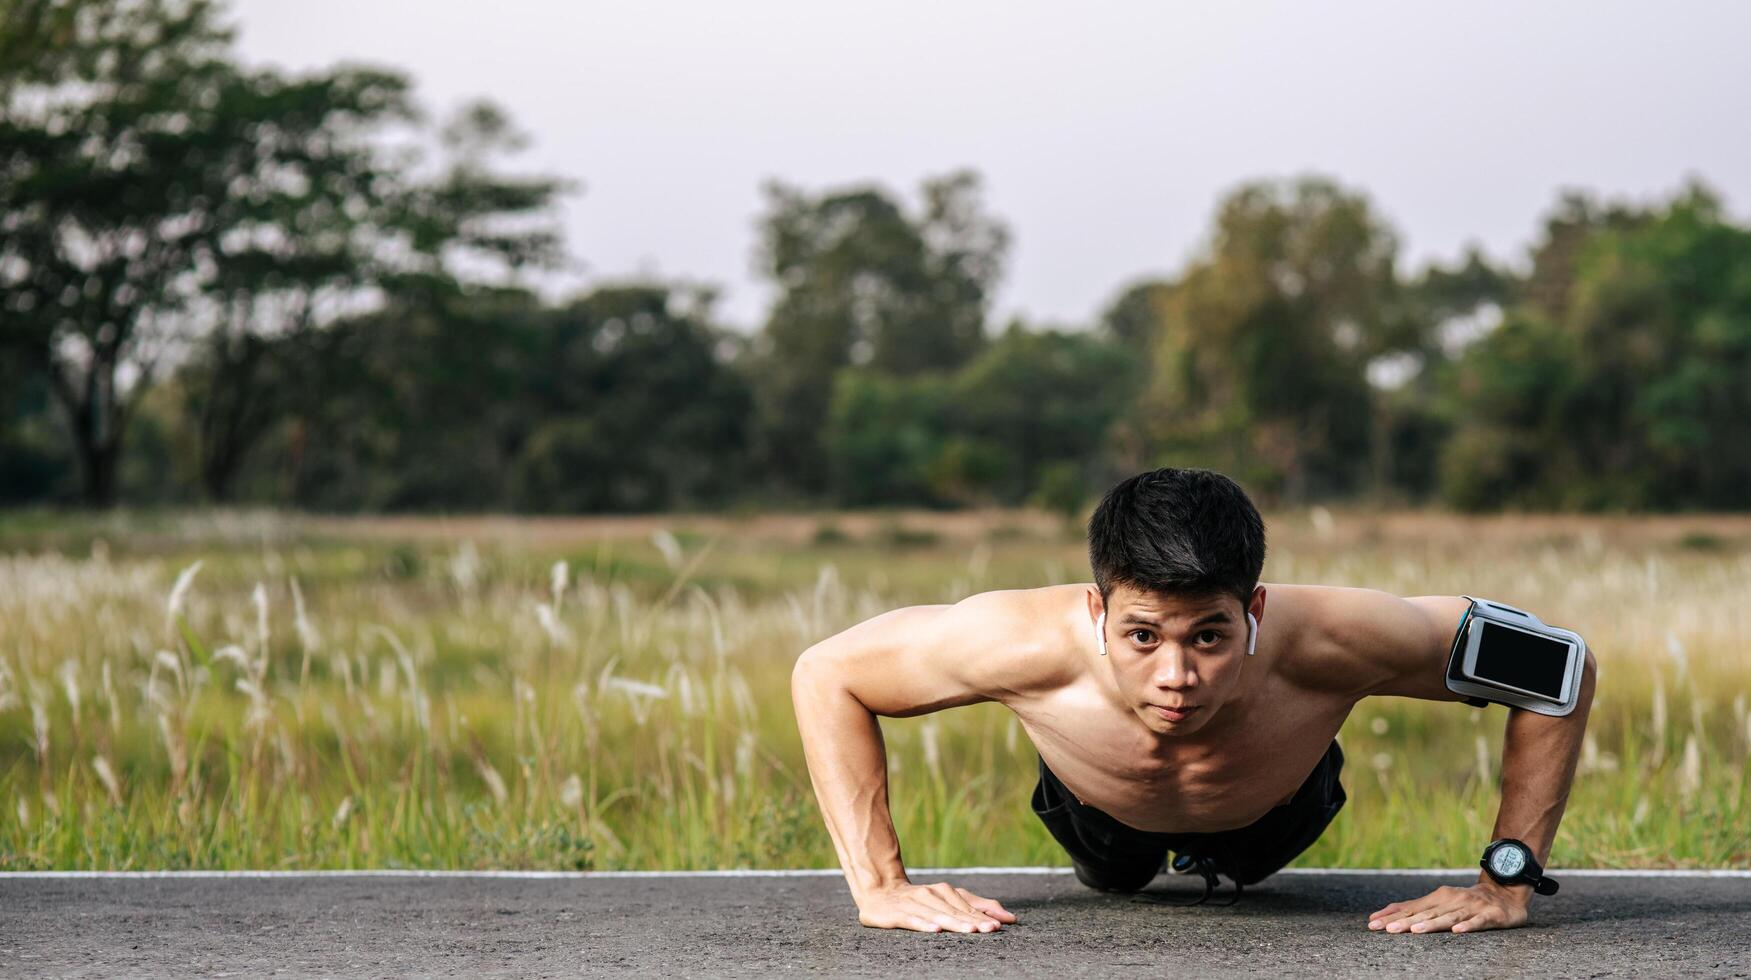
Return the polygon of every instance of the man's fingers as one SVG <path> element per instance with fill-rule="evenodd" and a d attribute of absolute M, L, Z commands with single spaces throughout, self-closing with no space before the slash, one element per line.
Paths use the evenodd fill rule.
<path fill-rule="evenodd" d="M 1406 903 L 1400 911 L 1381 920 L 1385 929 L 1390 932 L 1400 932 L 1408 930 L 1415 922 L 1422 921 L 1446 910 L 1453 903 L 1447 896 L 1431 895 L 1410 903 Z"/>
<path fill-rule="evenodd" d="M 939 894 L 949 905 L 960 921 L 968 923 L 972 929 L 980 931 L 992 931 L 1000 924 L 969 903 L 960 893 L 959 889 L 943 884 L 940 891 L 933 889 L 933 893 Z"/>
<path fill-rule="evenodd" d="M 954 910 L 972 917 L 976 920 L 982 920 L 986 918 L 982 912 L 974 907 L 961 893 L 961 889 L 943 883 L 937 886 L 931 886 L 931 892 L 941 897 Z"/>
<path fill-rule="evenodd" d="M 1479 913 L 1452 926 L 1451 931 L 1457 933 L 1476 931 L 1492 928 L 1493 924 L 1490 917 L 1487 913 Z"/>
<path fill-rule="evenodd" d="M 973 906 L 988 915 L 1003 921 L 1012 923 L 1017 921 L 1016 916 L 1005 908 L 996 900 L 982 897 L 963 888 L 957 888 L 957 892 Z"/>
<path fill-rule="evenodd" d="M 1445 931 L 1458 922 L 1467 918 L 1471 913 L 1470 908 L 1458 908 L 1446 912 L 1429 919 L 1413 924 L 1411 928 L 1413 932 L 1422 933 Z"/>
<path fill-rule="evenodd" d="M 916 893 L 916 900 L 935 920 L 944 922 L 944 927 L 961 931 L 974 931 L 980 928 L 981 924 L 989 922 L 993 928 L 997 924 L 976 910 L 959 907 L 959 895 L 952 895 L 952 889 L 946 896 L 942 891 L 926 889 Z"/>

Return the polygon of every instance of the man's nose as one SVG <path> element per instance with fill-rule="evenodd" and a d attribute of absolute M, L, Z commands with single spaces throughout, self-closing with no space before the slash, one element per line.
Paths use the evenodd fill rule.
<path fill-rule="evenodd" d="M 1199 677 L 1186 653 L 1178 647 L 1164 645 L 1160 651 L 1161 656 L 1153 679 L 1157 686 L 1165 689 L 1178 690 L 1196 687 L 1199 683 Z"/>

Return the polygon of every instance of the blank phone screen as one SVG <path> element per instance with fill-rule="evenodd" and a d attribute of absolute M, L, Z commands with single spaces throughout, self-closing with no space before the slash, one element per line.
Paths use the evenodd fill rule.
<path fill-rule="evenodd" d="M 1570 651 L 1569 644 L 1484 621 L 1483 631 L 1474 666 L 1474 676 L 1542 695 L 1552 700 L 1562 701 L 1564 693 L 1562 687 Z"/>

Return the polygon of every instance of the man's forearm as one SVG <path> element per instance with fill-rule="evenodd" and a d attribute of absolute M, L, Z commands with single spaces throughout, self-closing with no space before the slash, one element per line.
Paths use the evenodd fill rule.
<path fill-rule="evenodd" d="M 792 673 L 792 697 L 810 776 L 824 819 L 855 901 L 873 889 L 908 881 L 889 807 L 885 747 L 877 717 L 834 680 L 830 663 L 811 661 L 806 653 Z"/>
<path fill-rule="evenodd" d="M 1592 653 L 1587 651 L 1578 704 L 1568 716 L 1554 717 L 1523 710 L 1511 710 L 1506 727 L 1502 763 L 1501 803 L 1493 834 L 1494 838 L 1511 837 L 1525 842 L 1540 863 L 1545 865 L 1568 799 L 1581 749 L 1595 684 L 1595 668 Z"/>

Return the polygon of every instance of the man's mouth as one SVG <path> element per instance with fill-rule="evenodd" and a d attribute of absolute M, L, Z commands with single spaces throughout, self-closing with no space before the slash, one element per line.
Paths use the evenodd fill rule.
<path fill-rule="evenodd" d="M 1152 704 L 1151 708 L 1161 717 L 1169 721 L 1177 722 L 1185 719 L 1198 710 L 1200 706 L 1181 705 L 1176 708 L 1170 708 Z"/>

